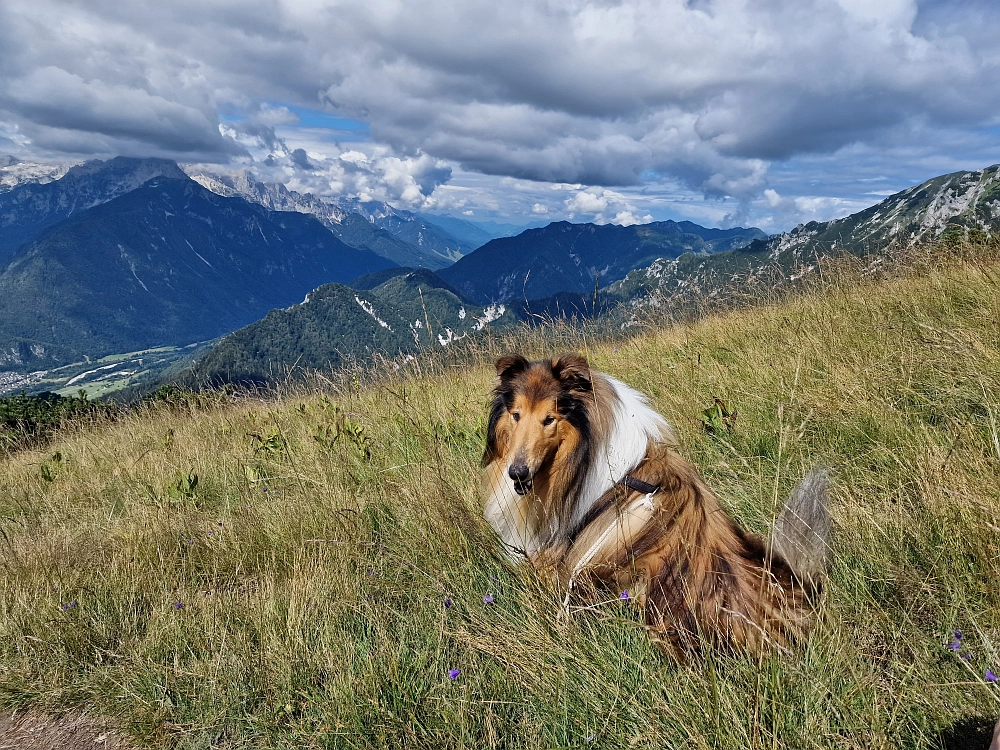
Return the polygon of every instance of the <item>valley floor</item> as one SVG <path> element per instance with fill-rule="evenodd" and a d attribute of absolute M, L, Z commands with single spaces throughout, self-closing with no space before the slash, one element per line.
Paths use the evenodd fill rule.
<path fill-rule="evenodd" d="M 209 341 L 182 346 L 163 346 L 140 351 L 108 355 L 95 360 L 77 362 L 55 368 L 27 373 L 0 370 L 0 395 L 25 391 L 29 393 L 52 391 L 64 396 L 78 395 L 81 390 L 91 399 L 101 398 L 157 378 L 172 368 L 181 366 L 203 352 L 216 341 Z"/>
<path fill-rule="evenodd" d="M 794 656 L 757 659 L 713 653 L 693 665 L 677 666 L 653 648 L 633 607 L 614 598 L 560 620 L 557 600 L 529 571 L 506 564 L 481 518 L 478 479 L 493 358 L 517 339 L 484 341 L 470 370 L 418 359 L 421 374 L 384 372 L 375 384 L 355 377 L 267 400 L 184 399 L 140 409 L 115 422 L 68 427 L 50 446 L 0 460 L 0 710 L 79 711 L 111 720 L 137 745 L 185 748 L 485 748 L 927 748 L 976 746 L 1000 716 L 1000 685 L 986 679 L 1000 670 L 1000 281 L 1000 262 L 968 258 L 881 282 L 847 275 L 783 302 L 714 316 L 607 345 L 589 346 L 584 334 L 563 343 L 586 351 L 595 366 L 644 391 L 677 428 L 685 455 L 695 462 L 741 524 L 765 534 L 783 498 L 806 469 L 824 462 L 835 468 L 835 560 L 814 635 Z M 702 412 L 718 396 L 738 412 L 733 431 L 714 436 L 702 429 Z M 557 354 L 538 339 L 523 340 L 531 355 Z"/>

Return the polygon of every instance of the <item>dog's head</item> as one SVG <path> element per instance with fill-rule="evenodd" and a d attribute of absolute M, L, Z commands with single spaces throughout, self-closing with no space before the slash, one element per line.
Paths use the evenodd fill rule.
<path fill-rule="evenodd" d="M 549 468 L 557 456 L 567 462 L 572 456 L 577 459 L 589 449 L 590 436 L 588 410 L 593 390 L 590 368 L 586 358 L 576 354 L 567 354 L 556 359 L 531 362 L 519 355 L 504 356 L 497 361 L 496 369 L 499 380 L 491 406 L 486 447 L 483 459 L 484 466 L 498 459 L 505 459 L 508 475 L 517 493 L 523 495 L 531 491 L 536 474 Z"/>

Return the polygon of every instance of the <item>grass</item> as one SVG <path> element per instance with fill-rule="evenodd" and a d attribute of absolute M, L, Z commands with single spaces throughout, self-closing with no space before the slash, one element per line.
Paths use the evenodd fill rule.
<path fill-rule="evenodd" d="M 631 339 L 592 346 L 575 333 L 563 341 L 586 349 L 594 365 L 642 389 L 677 427 L 685 449 L 742 524 L 764 533 L 799 475 L 819 461 L 835 466 L 835 560 L 815 633 L 795 656 L 758 659 L 712 654 L 694 665 L 676 666 L 652 647 L 632 606 L 615 599 L 559 620 L 555 598 L 529 571 L 504 564 L 479 512 L 478 470 L 492 370 L 487 362 L 510 341 L 487 341 L 468 353 L 472 367 L 428 359 L 370 381 L 356 374 L 318 388 L 292 387 L 279 398 L 175 401 L 147 406 L 110 422 L 68 427 L 46 449 L 14 454 L 0 461 L 0 708 L 58 711 L 80 708 L 115 719 L 136 743 L 175 748 L 413 748 L 934 748 L 994 721 L 1000 710 L 1000 685 L 985 683 L 985 670 L 1000 670 L 1000 434 L 1000 263 L 966 258 L 887 280 L 839 276 L 786 300 L 647 331 Z M 717 395 L 738 411 L 734 432 L 711 437 L 700 428 L 700 413 Z M 557 351 L 537 336 L 521 343 L 534 355 Z M 960 653 L 946 647 L 955 628 L 963 631 Z"/>

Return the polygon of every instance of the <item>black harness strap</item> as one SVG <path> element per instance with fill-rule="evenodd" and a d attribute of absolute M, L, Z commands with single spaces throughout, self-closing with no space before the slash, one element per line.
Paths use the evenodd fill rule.
<path fill-rule="evenodd" d="M 632 490 L 646 494 L 652 494 L 657 492 L 661 489 L 659 486 L 650 484 L 634 477 L 630 475 L 626 475 L 620 482 Z"/>
<path fill-rule="evenodd" d="M 640 480 L 630 475 L 626 475 L 608 491 L 599 498 L 569 536 L 570 543 L 575 541 L 577 536 L 591 523 L 618 500 L 622 498 L 619 492 L 621 487 L 648 495 L 658 492 L 660 487 Z"/>

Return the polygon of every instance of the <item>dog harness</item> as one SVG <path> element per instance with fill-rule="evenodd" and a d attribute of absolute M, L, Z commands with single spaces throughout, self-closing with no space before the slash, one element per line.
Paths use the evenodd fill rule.
<path fill-rule="evenodd" d="M 648 483 L 638 479 L 630 475 L 625 475 L 620 483 L 632 490 L 648 495 L 654 494 L 660 490 L 659 486 Z"/>

